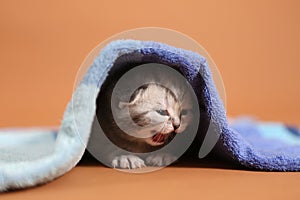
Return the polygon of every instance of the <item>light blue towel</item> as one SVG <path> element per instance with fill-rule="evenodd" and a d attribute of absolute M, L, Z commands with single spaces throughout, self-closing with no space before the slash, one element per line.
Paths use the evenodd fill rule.
<path fill-rule="evenodd" d="M 224 107 L 214 84 L 210 70 L 205 58 L 196 53 L 159 43 L 150 41 L 119 40 L 110 43 L 103 49 L 90 67 L 75 91 L 65 111 L 61 126 L 57 129 L 46 128 L 42 129 L 3 129 L 0 133 L 0 191 L 29 187 L 48 182 L 64 174 L 73 168 L 80 160 L 88 143 L 96 108 L 96 98 L 101 86 L 107 78 L 108 74 L 114 67 L 115 61 L 122 56 L 124 63 L 129 61 L 136 64 L 150 63 L 159 63 L 171 66 L 179 70 L 185 77 L 199 97 L 198 101 L 204 105 L 208 119 L 213 126 L 215 133 L 220 137 L 217 147 L 225 155 L 247 167 L 261 170 L 274 171 L 300 171 L 300 138 L 299 129 L 277 123 L 263 123 L 249 119 L 236 119 L 229 125 L 227 121 Z"/>

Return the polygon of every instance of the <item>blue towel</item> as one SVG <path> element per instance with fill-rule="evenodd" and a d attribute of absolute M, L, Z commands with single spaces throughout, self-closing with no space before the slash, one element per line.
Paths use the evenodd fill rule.
<path fill-rule="evenodd" d="M 88 70 L 75 91 L 65 111 L 61 126 L 56 128 L 10 129 L 0 129 L 0 191 L 6 191 L 10 189 L 26 188 L 48 182 L 64 174 L 73 168 L 80 160 L 89 141 L 96 109 L 96 98 L 102 85 L 113 71 L 116 62 L 128 62 L 136 64 L 149 63 L 158 63 L 171 66 L 181 72 L 193 88 L 198 98 L 199 103 L 203 106 L 211 128 L 210 134 L 202 137 L 204 143 L 208 144 L 210 140 L 216 143 L 215 138 L 219 142 L 213 147 L 225 156 L 251 169 L 271 171 L 300 171 L 300 132 L 297 127 L 289 126 L 279 123 L 266 123 L 247 118 L 240 118 L 228 123 L 225 110 L 214 83 L 209 67 L 205 58 L 194 52 L 151 41 L 119 40 L 110 43 L 103 49 Z M 203 146 L 199 151 L 199 158 L 204 157 L 210 149 Z"/>

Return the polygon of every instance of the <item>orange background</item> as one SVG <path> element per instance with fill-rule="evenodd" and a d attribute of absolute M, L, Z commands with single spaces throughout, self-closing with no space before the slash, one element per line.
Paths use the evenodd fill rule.
<path fill-rule="evenodd" d="M 296 124 L 300 124 L 300 55 L 300 1 L 294 0 L 221 0 L 169 1 L 165 0 L 131 1 L 67 0 L 63 1 L 57 0 L 18 0 L 0 0 L 0 127 L 12 126 L 59 125 L 65 108 L 71 97 L 76 73 L 87 54 L 99 43 L 112 35 L 128 29 L 149 26 L 158 26 L 177 30 L 188 35 L 205 47 L 217 65 L 222 75 L 226 88 L 228 115 L 235 116 L 242 114 L 254 115 L 264 120 L 273 120 Z M 137 188 L 144 197 L 152 197 L 146 192 L 152 191 L 153 199 L 160 197 L 178 199 L 185 199 L 184 191 L 195 197 L 202 194 L 204 199 L 209 197 L 222 198 L 232 198 L 236 195 L 243 195 L 243 199 L 272 198 L 279 198 L 299 197 L 299 173 L 271 173 L 236 171 L 232 170 L 200 169 L 168 168 L 156 173 L 140 176 L 125 175 L 106 168 L 96 167 L 77 167 L 70 173 L 48 185 L 19 193 L 14 193 L 10 195 L 24 200 L 26 196 L 35 199 L 46 196 L 55 198 L 60 196 L 76 198 L 91 197 L 116 197 L 124 199 L 133 199 L 129 193 L 135 192 L 132 188 Z M 190 187 L 190 184 L 200 186 L 202 190 L 197 187 Z M 99 180 L 105 180 L 101 187 Z M 85 183 L 88 188 L 82 188 Z M 72 193 L 75 196 L 65 196 Z M 165 186 L 165 193 L 161 192 Z M 217 188 L 223 188 L 220 192 Z"/>
<path fill-rule="evenodd" d="M 107 1 L 92 0 L 78 1 L 70 0 L 66 1 L 52 0 L 45 1 L 33 0 L 0 0 L 0 85 L 1 96 L 0 103 L 0 127 L 9 126 L 59 125 L 65 108 L 71 96 L 76 73 L 87 54 L 99 43 L 112 35 L 128 29 L 147 26 L 156 26 L 174 29 L 190 36 L 206 48 L 221 72 L 226 87 L 228 114 L 234 116 L 241 114 L 248 114 L 255 115 L 264 120 L 274 120 L 300 124 L 300 75 L 300 2 L 296 0 L 266 1 L 244 1 L 236 0 L 218 1 L 214 0 L 206 1 L 117 1 L 113 0 Z"/>

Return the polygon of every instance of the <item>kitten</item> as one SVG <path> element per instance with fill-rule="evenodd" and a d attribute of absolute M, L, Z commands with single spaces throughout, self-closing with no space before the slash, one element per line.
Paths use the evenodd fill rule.
<path fill-rule="evenodd" d="M 146 166 L 164 166 L 170 164 L 178 158 L 175 152 L 186 144 L 184 141 L 173 149 L 166 152 L 164 147 L 170 147 L 169 143 L 175 138 L 177 134 L 185 134 L 190 126 L 193 122 L 194 116 L 195 96 L 191 95 L 191 88 L 185 79 L 179 79 L 169 71 L 165 72 L 160 69 L 159 73 L 143 70 L 139 75 L 128 79 L 122 84 L 125 84 L 120 90 L 116 89 L 119 77 L 115 76 L 108 82 L 102 85 L 101 90 L 97 99 L 97 109 L 96 113 L 98 121 L 104 133 L 110 144 L 104 144 L 106 145 L 101 152 L 102 157 L 102 162 L 116 168 L 128 168 L 132 169 Z M 133 83 L 142 83 L 141 86 L 134 90 Z M 132 93 L 126 88 L 131 88 Z M 115 92 L 117 97 L 112 94 Z M 152 67 L 147 69 L 154 69 Z"/>
<path fill-rule="evenodd" d="M 122 152 L 116 148 L 110 148 L 107 154 L 107 161 L 112 167 L 119 168 L 140 168 L 147 165 L 154 166 L 162 166 L 167 165 L 178 159 L 169 153 L 151 154 L 145 158 L 135 155 L 134 153 L 144 153 L 156 151 L 166 145 L 178 134 L 185 130 L 191 118 L 188 114 L 192 108 L 189 102 L 189 96 L 185 92 L 178 89 L 171 90 L 163 86 L 156 83 L 148 83 L 138 88 L 132 95 L 129 102 L 125 102 L 121 101 L 112 103 L 113 107 L 112 110 L 106 109 L 102 109 L 101 114 L 97 112 L 98 119 L 103 129 L 105 134 L 114 145 L 128 152 L 134 152 L 130 154 Z M 115 114 L 115 119 L 112 118 L 114 112 Z"/>

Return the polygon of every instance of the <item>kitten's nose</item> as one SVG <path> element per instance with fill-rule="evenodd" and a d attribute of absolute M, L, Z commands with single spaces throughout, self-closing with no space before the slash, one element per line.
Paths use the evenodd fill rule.
<path fill-rule="evenodd" d="M 173 125 L 174 129 L 175 130 L 179 128 L 181 126 L 179 125 Z"/>
<path fill-rule="evenodd" d="M 178 129 L 180 125 L 180 119 L 176 118 L 171 118 L 172 122 L 172 123 L 174 130 Z"/>

